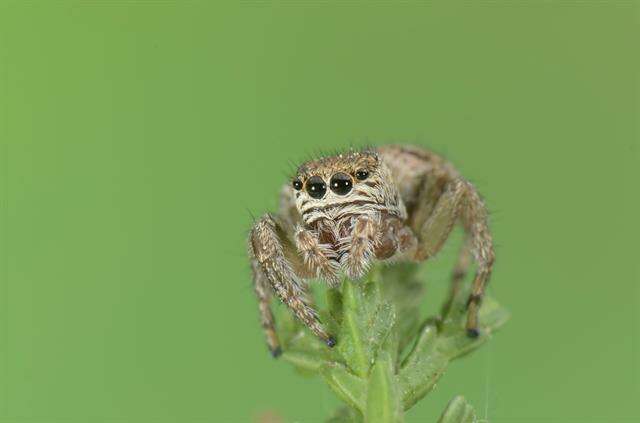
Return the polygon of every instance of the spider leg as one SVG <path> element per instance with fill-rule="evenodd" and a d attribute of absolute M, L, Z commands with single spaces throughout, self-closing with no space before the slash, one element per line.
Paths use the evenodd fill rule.
<path fill-rule="evenodd" d="M 418 231 L 419 243 L 416 253 L 416 259 L 421 260 L 425 260 L 433 256 L 439 252 L 450 233 L 460 213 L 461 203 L 466 191 L 466 184 L 459 180 L 447 185 L 443 193 L 437 200 L 436 204 L 431 213 L 427 218 Z"/>
<path fill-rule="evenodd" d="M 340 261 L 346 275 L 351 279 L 357 279 L 363 276 L 371 264 L 371 260 L 375 257 L 375 251 L 380 241 L 380 216 L 375 216 L 363 215 L 356 218 L 349 236 L 341 240 L 343 254 Z"/>
<path fill-rule="evenodd" d="M 295 239 L 296 245 L 302 256 L 306 266 L 313 275 L 321 278 L 326 281 L 332 287 L 337 287 L 340 282 L 338 275 L 339 269 L 339 265 L 337 261 L 337 254 L 331 249 L 329 245 L 321 244 L 316 234 L 300 225 L 297 225 L 295 233 Z"/>
<path fill-rule="evenodd" d="M 468 308 L 467 331 L 470 336 L 474 337 L 478 335 L 478 313 L 485 290 L 490 277 L 495 257 L 492 236 L 488 227 L 487 219 L 488 220 L 486 208 L 479 194 L 471 184 L 467 183 L 468 188 L 462 206 L 461 213 L 462 223 L 470 237 L 472 247 L 471 251 L 478 265 L 472 286 L 472 290 L 468 302 Z"/>
<path fill-rule="evenodd" d="M 302 256 L 306 268 L 302 270 L 308 278 L 318 277 L 324 280 L 332 287 L 337 287 L 340 282 L 338 275 L 339 267 L 336 254 L 329 245 L 320 243 L 316 232 L 304 228 L 300 214 L 297 210 L 295 203 L 297 192 L 294 191 L 288 183 L 282 187 L 280 195 L 280 215 L 283 225 L 287 231 L 293 233 L 296 246 Z"/>
<path fill-rule="evenodd" d="M 254 284 L 254 290 L 258 299 L 258 304 L 261 322 L 261 326 L 265 334 L 268 348 L 274 357 L 278 357 L 282 352 L 278 338 L 275 329 L 275 322 L 270 307 L 271 294 L 268 288 L 269 283 L 257 260 L 252 258 L 251 262 Z"/>
<path fill-rule="evenodd" d="M 286 227 L 287 233 L 293 233 L 298 225 L 302 223 L 302 218 L 296 207 L 296 198 L 299 193 L 293 190 L 289 183 L 283 185 L 280 191 L 279 202 L 279 211 L 278 215 L 280 219 L 279 223 Z"/>
<path fill-rule="evenodd" d="M 442 308 L 441 315 L 443 316 L 447 315 L 450 310 L 452 305 L 460 290 L 462 283 L 466 276 L 471 263 L 472 255 L 471 249 L 472 247 L 470 238 L 467 235 L 463 244 L 459 251 L 457 260 L 451 275 L 451 281 L 449 295 Z"/>
<path fill-rule="evenodd" d="M 284 227 L 271 214 L 266 214 L 254 224 L 249 237 L 249 254 L 254 264 L 254 282 L 256 286 L 261 314 L 269 346 L 274 356 L 278 351 L 279 346 L 275 337 L 273 317 L 268 309 L 268 298 L 261 294 L 260 285 L 268 284 L 283 303 L 293 312 L 296 317 L 329 346 L 334 346 L 336 342 L 334 338 L 326 332 L 319 321 L 317 312 L 312 307 L 307 299 L 302 279 L 299 275 L 304 273 L 304 265 L 299 258 L 289 240 Z"/>
<path fill-rule="evenodd" d="M 419 244 L 415 258 L 419 260 L 425 260 L 438 252 L 449 235 L 454 225 L 459 218 L 469 237 L 469 249 L 478 265 L 470 296 L 468 300 L 467 333 L 472 337 L 478 336 L 478 312 L 487 282 L 490 276 L 495 257 L 493 249 L 492 239 L 487 222 L 487 212 L 483 202 L 474 187 L 468 182 L 457 178 L 448 183 L 430 215 L 419 230 Z M 453 290 L 457 290 L 465 272 L 456 276 L 454 270 L 454 283 Z M 463 251 L 457 270 L 465 269 L 468 265 Z"/>

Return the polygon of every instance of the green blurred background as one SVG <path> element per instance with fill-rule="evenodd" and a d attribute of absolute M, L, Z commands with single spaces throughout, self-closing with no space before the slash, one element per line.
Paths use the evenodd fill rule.
<path fill-rule="evenodd" d="M 449 157 L 480 190 L 491 208 L 498 258 L 490 292 L 513 312 L 513 318 L 495 339 L 473 356 L 453 364 L 435 391 L 406 416 L 408 422 L 432 422 L 454 394 L 464 394 L 491 422 L 639 422 L 640 338 L 638 140 L 639 128 L 638 3 L 625 1 L 359 3 L 243 2 L 227 6 L 212 2 L 113 1 L 2 2 L 0 8 L 1 205 L 0 422 L 245 422 L 271 410 L 289 422 L 318 422 L 339 404 L 320 380 L 300 378 L 285 362 L 271 360 L 262 341 L 245 253 L 245 238 L 253 215 L 273 210 L 289 165 L 318 150 L 368 143 L 409 142 L 427 146 Z M 442 300 L 458 236 L 429 265 L 431 310 Z"/>

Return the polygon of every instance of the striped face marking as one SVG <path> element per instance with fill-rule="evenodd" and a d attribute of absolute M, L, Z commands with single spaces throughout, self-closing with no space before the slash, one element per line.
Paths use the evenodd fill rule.
<path fill-rule="evenodd" d="M 296 206 L 306 225 L 318 221 L 333 222 L 360 215 L 374 215 L 382 212 L 399 216 L 403 215 L 404 207 L 401 203 L 389 170 L 374 151 L 363 151 L 322 158 L 317 160 L 307 162 L 301 165 L 292 181 L 292 186 L 295 191 Z"/>

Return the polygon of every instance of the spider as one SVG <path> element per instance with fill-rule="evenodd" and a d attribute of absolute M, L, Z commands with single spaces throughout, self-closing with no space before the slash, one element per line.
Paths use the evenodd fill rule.
<path fill-rule="evenodd" d="M 249 236 L 248 249 L 261 320 L 268 346 L 273 356 L 277 357 L 281 351 L 270 306 L 271 290 L 288 307 L 293 314 L 329 347 L 335 346 L 337 341 L 323 326 L 306 292 L 307 280 L 318 277 L 333 287 L 338 287 L 344 275 L 350 279 L 357 279 L 363 276 L 373 261 L 424 261 L 435 255 L 440 249 L 457 223 L 465 230 L 465 239 L 452 274 L 449 303 L 457 293 L 473 258 L 478 265 L 467 305 L 466 331 L 470 337 L 478 337 L 478 311 L 494 262 L 493 240 L 487 224 L 487 210 L 474 186 L 463 178 L 451 164 L 436 154 L 420 147 L 401 145 L 389 145 L 330 156 L 306 162 L 299 166 L 293 180 L 282 188 L 278 215 L 266 214 L 255 222 Z"/>

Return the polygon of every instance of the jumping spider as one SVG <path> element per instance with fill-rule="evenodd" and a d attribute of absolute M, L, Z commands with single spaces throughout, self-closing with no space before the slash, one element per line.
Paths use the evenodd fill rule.
<path fill-rule="evenodd" d="M 266 214 L 255 223 L 250 233 L 248 248 L 262 324 L 270 351 L 276 357 L 281 351 L 269 305 L 271 289 L 310 330 L 332 348 L 337 340 L 325 330 L 306 294 L 306 280 L 318 277 L 333 287 L 339 286 L 342 273 L 352 280 L 362 277 L 373 260 L 392 260 L 425 261 L 439 251 L 456 223 L 461 223 L 466 236 L 452 275 L 450 301 L 456 293 L 473 257 L 478 266 L 468 303 L 467 332 L 470 337 L 478 336 L 478 311 L 494 260 L 492 238 L 487 225 L 487 210 L 474 186 L 462 178 L 454 167 L 438 155 L 416 146 L 392 145 L 372 149 L 350 152 L 307 162 L 300 166 L 292 182 L 282 189 L 279 215 Z"/>

